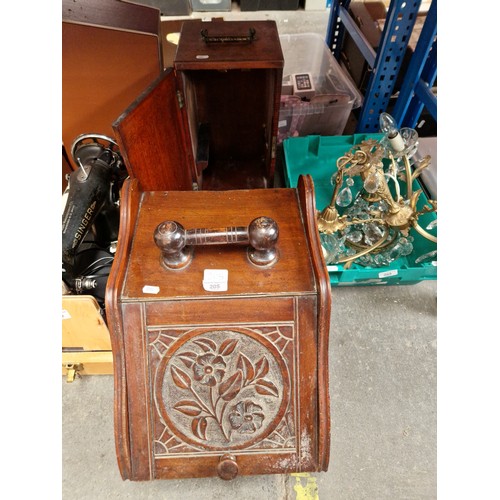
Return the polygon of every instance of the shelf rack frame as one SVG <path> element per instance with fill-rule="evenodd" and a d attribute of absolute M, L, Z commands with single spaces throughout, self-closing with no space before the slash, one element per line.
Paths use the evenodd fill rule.
<path fill-rule="evenodd" d="M 336 59 L 339 61 L 344 37 L 347 31 L 372 70 L 359 114 L 356 132 L 361 133 L 377 132 L 379 128 L 379 115 L 386 110 L 393 94 L 395 85 L 418 13 L 422 0 L 391 0 L 388 10 L 378 49 L 375 51 L 348 12 L 350 0 L 332 0 L 328 25 L 325 40 Z M 417 122 L 424 105 L 437 121 L 437 100 L 430 90 L 437 76 L 436 54 L 437 50 L 437 22 L 436 10 L 437 0 L 433 0 L 422 31 L 410 63 L 396 102 L 397 121 L 400 126 L 409 126 Z"/>

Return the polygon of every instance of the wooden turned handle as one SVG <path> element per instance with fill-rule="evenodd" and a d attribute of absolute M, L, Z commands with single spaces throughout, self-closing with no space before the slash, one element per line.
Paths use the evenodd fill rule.
<path fill-rule="evenodd" d="M 254 41 L 256 33 L 256 30 L 253 28 L 249 28 L 248 35 L 209 35 L 207 29 L 200 30 L 201 36 L 205 43 L 242 43 L 240 42 L 250 43 Z"/>
<path fill-rule="evenodd" d="M 263 216 L 255 219 L 247 226 L 235 226 L 218 229 L 205 229 L 200 228 L 187 230 L 179 223 L 175 221 L 164 221 L 157 226 L 154 233 L 154 240 L 161 252 L 162 264 L 169 269 L 183 269 L 191 262 L 193 255 L 193 246 L 228 244 L 249 244 L 247 255 L 250 262 L 258 267 L 274 265 L 278 258 L 276 246 L 279 234 L 277 222 L 268 217 Z"/>
<path fill-rule="evenodd" d="M 239 471 L 239 467 L 234 456 L 230 454 L 226 454 L 221 456 L 220 460 L 217 466 L 217 472 L 220 478 L 224 480 L 232 480 L 237 476 Z"/>

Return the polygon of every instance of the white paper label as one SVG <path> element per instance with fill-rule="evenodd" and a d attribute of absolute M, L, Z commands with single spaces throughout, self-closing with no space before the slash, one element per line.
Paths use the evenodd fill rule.
<path fill-rule="evenodd" d="M 205 269 L 202 283 L 205 291 L 213 292 L 218 291 L 228 291 L 228 270 L 224 269 Z"/>
<path fill-rule="evenodd" d="M 285 120 L 280 120 L 278 123 L 278 128 L 286 127 L 287 125 L 287 121 Z"/>
<path fill-rule="evenodd" d="M 157 286 L 145 285 L 142 290 L 143 293 L 154 294 L 158 294 L 160 290 L 160 287 Z"/>
<path fill-rule="evenodd" d="M 339 281 L 338 286 L 348 286 L 365 285 L 369 284 L 372 285 L 383 285 L 388 283 L 385 281 L 380 280 L 376 279 L 369 279 L 364 281 L 356 282 L 340 282 Z"/>
<path fill-rule="evenodd" d="M 63 309 L 62 310 L 62 318 L 63 320 L 67 319 L 71 319 L 71 315 L 70 314 L 67 310 Z"/>
<path fill-rule="evenodd" d="M 379 278 L 389 277 L 391 276 L 395 276 L 398 274 L 398 270 L 389 270 L 387 271 L 381 272 L 378 274 Z"/>
<path fill-rule="evenodd" d="M 339 271 L 339 267 L 336 265 L 327 265 L 327 269 L 330 273 L 331 272 Z"/>

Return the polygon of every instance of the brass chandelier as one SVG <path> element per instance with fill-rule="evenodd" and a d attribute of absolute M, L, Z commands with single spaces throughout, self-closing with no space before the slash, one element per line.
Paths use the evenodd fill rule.
<path fill-rule="evenodd" d="M 437 242 L 437 237 L 429 231 L 436 229 L 437 222 L 436 218 L 424 229 L 419 223 L 419 218 L 424 214 L 437 211 L 437 201 L 426 198 L 424 205 L 417 209 L 417 203 L 424 191 L 420 188 L 413 190 L 413 183 L 432 162 L 429 154 L 417 161 L 418 135 L 414 129 L 406 128 L 398 129 L 394 120 L 387 112 L 380 115 L 380 128 L 384 135 L 381 140 L 367 139 L 355 145 L 336 161 L 337 172 L 332 175 L 333 193 L 330 204 L 317 214 L 318 227 L 327 264 L 343 264 L 345 270 L 355 262 L 361 265 L 375 267 L 384 266 L 402 256 L 411 254 L 413 250 L 411 228 L 430 241 Z M 417 257 L 416 263 L 435 257 L 436 250 Z"/>

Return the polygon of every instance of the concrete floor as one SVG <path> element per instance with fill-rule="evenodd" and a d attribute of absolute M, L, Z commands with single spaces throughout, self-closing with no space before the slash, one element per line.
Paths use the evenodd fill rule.
<path fill-rule="evenodd" d="M 111 376 L 87 376 L 69 384 L 62 378 L 62 496 L 63 500 L 149 499 L 188 500 L 192 499 L 221 500 L 237 498 L 247 500 L 415 500 L 436 498 L 436 346 L 437 282 L 429 281 L 410 286 L 333 288 L 330 342 L 331 453 L 329 472 L 315 474 L 239 477 L 229 483 L 216 478 L 142 482 L 122 481 L 116 462 L 113 427 L 113 381 Z M 226 19 L 276 19 L 280 34 L 310 32 L 326 35 L 328 15 L 326 11 L 193 13 L 193 17 L 220 16 Z"/>
<path fill-rule="evenodd" d="M 192 499 L 219 500 L 238 498 L 249 500 L 362 500 L 429 500 L 436 497 L 436 330 L 437 281 L 425 281 L 415 285 L 343 288 L 333 289 L 330 343 L 331 447 L 330 466 L 328 472 L 302 475 L 280 475 L 241 477 L 227 483 L 217 478 L 140 482 L 122 481 L 116 461 L 113 428 L 113 381 L 111 376 L 87 376 L 69 384 L 62 379 L 62 495 L 63 500 L 149 499 L 188 500 Z"/>

